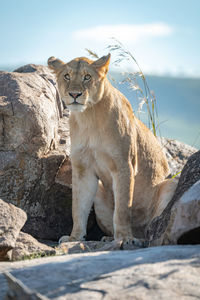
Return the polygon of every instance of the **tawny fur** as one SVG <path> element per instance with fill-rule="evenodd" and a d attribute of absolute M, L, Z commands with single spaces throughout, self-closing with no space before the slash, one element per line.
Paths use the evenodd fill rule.
<path fill-rule="evenodd" d="M 81 240 L 85 237 L 88 216 L 91 208 L 94 203 L 97 220 L 100 226 L 106 233 L 129 243 L 135 237 L 144 238 L 144 229 L 155 216 L 160 215 L 170 200 L 176 187 L 176 183 L 173 179 L 165 180 L 169 173 L 168 163 L 159 143 L 149 129 L 139 120 L 134 115 L 130 104 L 123 94 L 113 87 L 106 77 L 110 56 L 110 54 L 94 62 L 85 58 L 78 58 L 66 64 L 52 56 L 47 62 L 57 75 L 58 88 L 62 99 L 71 112 L 70 120 L 72 178 L 73 204 L 72 203 L 73 229 L 69 240 Z M 80 104 L 74 104 L 74 99 L 69 93 L 80 93 L 76 100 Z"/>

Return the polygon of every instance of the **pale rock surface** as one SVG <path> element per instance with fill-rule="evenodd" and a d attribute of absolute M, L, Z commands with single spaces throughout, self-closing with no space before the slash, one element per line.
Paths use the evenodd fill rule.
<path fill-rule="evenodd" d="M 172 206 L 170 220 L 167 229 L 165 233 L 165 243 L 176 244 L 181 237 L 183 235 L 192 230 L 196 230 L 195 236 L 188 240 L 192 242 L 200 243 L 200 151 L 196 151 L 188 160 L 182 171 L 178 186 L 174 196 L 174 206 Z M 191 239 L 194 238 L 194 241 Z"/>
<path fill-rule="evenodd" d="M 21 209 L 11 204 L 9 204 L 0 199 L 0 260 L 6 260 L 8 251 L 14 248 L 16 244 L 16 240 L 18 236 L 21 229 L 26 221 L 27 217 L 25 212 Z"/>
<path fill-rule="evenodd" d="M 2 263 L 0 266 L 0 299 L 4 299 L 4 296 L 7 291 L 7 282 L 2 272 L 8 272 L 27 287 L 28 289 L 36 292 L 50 299 L 68 299 L 72 300 L 77 299 L 135 299 L 141 300 L 156 299 L 179 299 L 184 300 L 195 299 L 199 299 L 200 291 L 200 245 L 193 246 L 169 246 L 155 247 L 133 251 L 95 252 L 97 253 L 73 254 L 68 256 L 52 257 L 12 263 Z"/>
<path fill-rule="evenodd" d="M 158 240 L 158 244 L 160 238 L 163 239 L 165 244 L 172 243 L 176 244 L 181 235 L 186 233 L 193 229 L 200 227 L 200 195 L 199 191 L 200 173 L 200 151 L 196 151 L 193 155 L 190 156 L 181 173 L 177 188 L 171 200 L 166 207 L 161 215 L 155 218 L 150 225 L 147 231 L 147 237 L 150 241 L 154 241 Z M 200 236 L 199 236 L 196 243 L 200 242 Z M 197 229 L 197 235 L 199 234 Z"/>
<path fill-rule="evenodd" d="M 168 226 L 167 233 L 168 237 L 167 238 L 169 243 L 173 244 L 177 244 L 178 241 L 181 236 L 187 232 L 188 232 L 199 227 L 200 229 L 200 180 L 199 179 L 189 190 L 188 189 L 174 206 L 171 211 L 171 215 L 170 222 Z M 199 243 L 200 241 L 200 236 L 199 237 Z M 200 234 L 200 230 L 199 233 Z"/>

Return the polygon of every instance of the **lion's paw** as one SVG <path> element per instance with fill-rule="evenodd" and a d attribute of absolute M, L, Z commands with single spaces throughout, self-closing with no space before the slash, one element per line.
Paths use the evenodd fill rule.
<path fill-rule="evenodd" d="M 61 244 L 62 243 L 69 242 L 70 236 L 66 235 L 64 236 L 63 236 L 59 239 L 58 243 Z"/>
<path fill-rule="evenodd" d="M 144 245 L 144 241 L 140 239 L 134 238 L 134 241 L 133 239 L 134 244 L 136 247 L 140 247 L 141 248 L 142 247 L 143 249 Z"/>
<path fill-rule="evenodd" d="M 101 239 L 102 242 L 111 242 L 115 239 L 113 237 L 107 236 L 103 236 Z"/>
<path fill-rule="evenodd" d="M 130 250 L 133 246 L 134 250 L 136 248 L 144 248 L 145 246 L 145 242 L 143 240 L 132 237 L 125 237 L 127 238 L 123 238 L 121 239 L 122 243 L 122 249 L 127 249 L 125 248 L 129 249 L 130 247 Z"/>

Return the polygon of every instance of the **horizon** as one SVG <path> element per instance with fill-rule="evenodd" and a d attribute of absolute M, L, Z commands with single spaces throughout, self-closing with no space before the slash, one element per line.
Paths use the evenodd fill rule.
<path fill-rule="evenodd" d="M 153 73 L 143 72 L 145 76 L 150 77 L 170 78 L 178 79 L 193 80 L 200 80 L 200 73 L 197 77 L 197 75 L 188 74 L 186 73 L 180 74 L 176 74 L 168 72 L 164 73 Z M 24 63 L 13 65 L 0 65 L 0 72 L 2 71 L 11 72 L 15 72 L 13 71 L 21 67 L 29 64 L 42 65 L 48 67 L 47 65 L 48 64 L 44 62 L 42 63 L 35 63 L 29 62 L 31 63 Z M 129 73 L 131 71 L 124 71 L 121 69 L 120 71 L 120 68 L 112 68 L 112 65 L 107 73 L 119 74 L 120 75 Z"/>

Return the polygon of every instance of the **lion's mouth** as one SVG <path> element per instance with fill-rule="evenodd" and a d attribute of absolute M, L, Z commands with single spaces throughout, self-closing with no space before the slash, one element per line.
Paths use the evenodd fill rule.
<path fill-rule="evenodd" d="M 71 103 L 68 105 L 84 105 L 80 103 L 79 104 L 76 100 Z"/>

